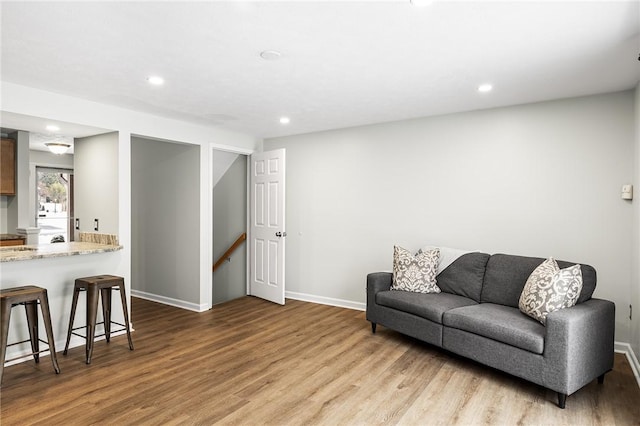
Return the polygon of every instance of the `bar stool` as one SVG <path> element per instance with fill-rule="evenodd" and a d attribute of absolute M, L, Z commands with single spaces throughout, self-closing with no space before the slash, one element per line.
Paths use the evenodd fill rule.
<path fill-rule="evenodd" d="M 0 290 L 0 307 L 2 312 L 0 322 L 0 353 L 1 360 L 0 365 L 0 384 L 1 384 L 5 361 L 11 361 L 17 359 L 22 358 L 22 356 L 8 360 L 6 360 L 6 351 L 7 347 L 28 342 L 30 342 L 32 351 L 30 355 L 34 357 L 35 362 L 39 364 L 39 354 L 47 350 L 39 350 L 39 342 L 47 344 L 54 370 L 58 375 L 60 372 L 56 355 L 51 319 L 46 289 L 32 285 L 24 286 L 4 289 Z M 8 344 L 8 336 L 10 319 L 12 308 L 19 305 L 25 306 L 30 339 L 10 344 Z M 37 305 L 40 304 L 48 341 L 39 339 L 38 330 L 38 320 Z"/>
<path fill-rule="evenodd" d="M 126 301 L 126 296 L 124 282 L 124 278 L 110 275 L 100 275 L 91 277 L 79 278 L 75 280 L 74 290 L 71 313 L 65 348 L 63 354 L 67 354 L 71 336 L 72 334 L 86 339 L 86 364 L 90 364 L 92 356 L 94 339 L 96 337 L 106 336 L 106 342 L 110 342 L 111 331 L 111 324 L 114 323 L 124 328 L 120 330 L 115 330 L 116 332 L 126 330 L 130 350 L 134 349 L 130 331 L 130 325 Z M 112 289 L 118 290 L 120 293 L 125 325 L 111 320 L 111 297 Z M 87 292 L 86 305 L 86 325 L 84 326 L 73 328 L 74 321 L 79 294 L 82 290 Z M 102 294 L 102 303 L 103 321 L 99 323 L 96 322 L 97 316 L 99 294 Z M 95 336 L 95 327 L 99 324 L 104 324 L 104 334 Z M 86 336 L 74 332 L 76 330 L 86 328 Z"/>

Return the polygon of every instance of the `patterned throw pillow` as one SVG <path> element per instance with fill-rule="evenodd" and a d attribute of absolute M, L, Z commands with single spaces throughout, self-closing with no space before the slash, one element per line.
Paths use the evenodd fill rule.
<path fill-rule="evenodd" d="M 414 256 L 410 251 L 398 246 L 394 246 L 393 277 L 392 290 L 398 290 L 425 293 L 440 293 L 440 289 L 436 283 L 437 267 L 438 267 L 440 252 L 438 248 L 421 252 Z"/>
<path fill-rule="evenodd" d="M 536 268 L 529 277 L 519 298 L 519 307 L 522 312 L 545 325 L 547 315 L 552 312 L 575 305 L 579 297 L 583 285 L 581 268 L 579 264 L 561 270 L 554 258 L 549 258 Z"/>

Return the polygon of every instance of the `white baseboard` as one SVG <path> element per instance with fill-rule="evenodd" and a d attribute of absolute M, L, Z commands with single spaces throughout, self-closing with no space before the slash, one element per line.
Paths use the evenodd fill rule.
<path fill-rule="evenodd" d="M 640 387 L 640 364 L 630 344 L 623 342 L 615 342 L 614 345 L 615 352 L 621 353 L 625 354 L 630 365 L 639 387 Z"/>
<path fill-rule="evenodd" d="M 285 294 L 285 298 L 327 305 L 351 309 L 362 311 L 366 311 L 366 304 L 364 303 L 357 302 L 340 299 L 332 298 L 302 293 L 286 291 Z"/>
<path fill-rule="evenodd" d="M 132 289 L 131 292 L 131 296 L 164 304 L 192 311 L 199 312 L 203 312 L 209 309 L 206 304 L 198 304 L 168 297 L 154 294 Z"/>

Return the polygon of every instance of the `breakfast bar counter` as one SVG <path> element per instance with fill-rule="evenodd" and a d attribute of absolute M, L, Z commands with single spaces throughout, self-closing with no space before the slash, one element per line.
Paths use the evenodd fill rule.
<path fill-rule="evenodd" d="M 130 296 L 130 250 L 116 240 L 103 243 L 91 241 L 80 241 L 39 245 L 28 245 L 0 247 L 0 288 L 4 289 L 28 285 L 34 285 L 47 289 L 56 349 L 60 352 L 64 347 L 68 325 L 75 280 L 79 278 L 106 274 L 124 277 L 126 291 Z M 8 342 L 12 342 L 29 339 L 25 313 L 16 309 L 11 318 Z M 7 350 L 7 360 L 30 352 L 30 345 L 16 345 Z M 86 312 L 83 296 L 76 312 L 76 326 L 84 325 Z M 114 304 L 112 315 L 114 321 L 123 322 L 124 316 L 119 304 Z M 84 340 L 73 335 L 70 346 L 84 346 Z M 83 359 L 85 352 L 77 352 L 79 359 Z M 130 299 L 126 302 L 130 307 Z"/>
<path fill-rule="evenodd" d="M 67 243 L 59 243 L 39 245 L 25 245 L 5 247 L 0 248 L 0 262 L 10 262 L 26 260 L 71 256 L 99 253 L 111 252 L 121 250 L 123 246 L 117 245 L 100 244 L 89 242 L 69 242 Z"/>

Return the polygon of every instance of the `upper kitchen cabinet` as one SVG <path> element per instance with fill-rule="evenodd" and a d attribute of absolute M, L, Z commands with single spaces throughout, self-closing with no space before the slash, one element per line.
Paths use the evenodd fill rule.
<path fill-rule="evenodd" d="M 4 138 L 1 139 L 0 162 L 0 195 L 16 195 L 16 141 L 12 139 Z"/>

